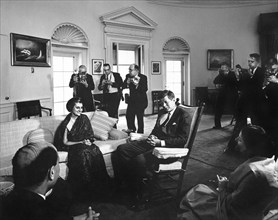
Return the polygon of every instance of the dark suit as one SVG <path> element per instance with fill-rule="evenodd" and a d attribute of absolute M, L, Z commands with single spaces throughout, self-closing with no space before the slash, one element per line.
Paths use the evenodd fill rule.
<path fill-rule="evenodd" d="M 73 78 L 75 74 L 72 74 L 69 85 L 70 88 L 74 88 L 73 98 L 74 97 L 80 97 L 82 100 L 84 108 L 84 112 L 87 111 L 94 111 L 95 109 L 95 105 L 93 100 L 93 96 L 91 92 L 95 87 L 93 79 L 91 75 L 87 74 L 85 76 L 88 86 L 89 87 L 85 87 L 85 85 L 79 82 L 80 80 L 78 82 L 74 82 L 73 79 Z"/>
<path fill-rule="evenodd" d="M 3 206 L 3 219 L 6 220 L 39 220 L 37 219 L 44 220 L 50 220 L 53 218 L 50 215 L 47 204 L 46 200 L 45 200 L 39 195 L 30 191 L 25 190 L 21 189 L 16 189 L 11 192 L 4 201 Z"/>
<path fill-rule="evenodd" d="M 115 168 L 115 174 L 117 178 L 126 180 L 130 185 L 130 189 L 136 191 L 140 190 L 140 181 L 145 174 L 146 170 L 146 166 L 148 167 L 153 165 L 155 163 L 156 159 L 152 154 L 154 147 L 149 144 L 145 141 L 136 141 L 118 146 L 117 151 L 116 151 L 119 163 L 114 167 L 118 166 L 118 170 Z M 165 147 L 183 148 L 186 143 L 188 137 L 190 126 L 188 123 L 189 117 L 188 113 L 181 107 L 177 107 L 173 113 L 172 116 L 166 125 L 165 130 L 161 125 L 161 120 L 162 116 L 166 113 L 164 109 L 160 111 L 154 128 L 151 133 L 151 135 L 155 135 L 159 139 L 165 141 Z M 171 162 L 174 160 L 170 160 L 166 162 Z"/>
<path fill-rule="evenodd" d="M 265 121 L 265 127 L 266 132 L 270 134 L 270 138 L 271 138 L 276 148 L 276 152 L 275 153 L 277 157 L 278 155 L 278 108 L 278 84 L 276 83 L 271 82 L 265 87 L 264 91 L 266 96 L 267 110 L 266 116 L 267 118 Z"/>
<path fill-rule="evenodd" d="M 51 194 L 45 200 L 39 195 L 33 192 L 20 188 L 16 188 L 4 198 L 3 205 L 3 219 L 6 220 L 47 220 L 63 220 L 72 219 L 69 215 L 70 209 L 72 202 L 72 198 L 70 190 L 68 185 L 63 179 L 59 178 L 55 185 Z"/>
<path fill-rule="evenodd" d="M 127 81 L 130 76 L 131 75 L 127 74 L 123 84 L 123 89 L 128 88 L 129 88 L 130 92 L 130 96 L 128 101 L 128 105 L 126 115 L 128 129 L 135 131 L 136 131 L 135 120 L 135 116 L 137 116 L 138 128 L 137 132 L 140 133 L 144 133 L 144 120 L 143 122 L 144 110 L 147 108 L 148 104 L 147 94 L 146 93 L 148 89 L 147 78 L 146 76 L 139 73 L 138 76 L 141 77 L 137 88 L 133 83 L 127 84 Z"/>
<path fill-rule="evenodd" d="M 264 96 L 262 86 L 263 88 L 264 79 L 265 77 L 263 68 L 258 67 L 254 73 L 252 77 L 244 75 L 246 76 L 240 79 L 239 82 L 240 94 L 237 105 L 236 110 L 235 116 L 236 118 L 236 122 L 232 136 L 228 144 L 228 148 L 233 149 L 237 143 L 235 140 L 238 136 L 241 130 L 247 123 L 247 117 L 251 117 L 252 124 L 261 125 L 262 117 L 264 110 L 263 111 L 264 103 Z"/>
<path fill-rule="evenodd" d="M 105 80 L 106 75 L 104 74 L 101 76 L 100 81 L 98 87 L 99 90 L 103 91 L 103 103 L 102 103 L 104 107 L 103 110 L 107 111 L 109 116 L 114 118 L 118 118 L 118 110 L 120 102 L 122 95 L 122 87 L 123 81 L 119 73 L 113 72 L 112 73 L 114 77 L 115 81 L 111 86 L 113 88 L 117 88 L 117 92 L 109 92 L 109 91 L 106 85 L 103 86 L 103 80 Z"/>
<path fill-rule="evenodd" d="M 218 93 L 215 106 L 215 127 L 221 127 L 221 118 L 224 111 L 226 105 L 231 109 L 234 114 L 234 107 L 236 104 L 238 97 L 237 80 L 234 72 L 231 71 L 230 70 L 226 76 L 225 74 L 220 72 L 216 77 L 214 80 L 214 84 L 219 84 L 221 85 L 218 90 Z"/>

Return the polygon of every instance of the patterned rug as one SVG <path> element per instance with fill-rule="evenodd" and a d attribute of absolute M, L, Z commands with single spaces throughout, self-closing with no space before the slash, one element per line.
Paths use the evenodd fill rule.
<path fill-rule="evenodd" d="M 210 180 L 216 179 L 216 174 L 224 175 L 228 177 L 230 172 L 236 168 L 241 163 L 245 160 L 238 155 L 225 153 L 223 151 L 232 133 L 233 127 L 234 126 L 228 125 L 221 130 L 209 129 L 198 131 L 188 164 L 183 187 L 183 193 L 193 186 L 199 183 L 203 183 L 208 184 Z M 101 219 L 111 219 L 120 220 L 127 219 L 138 220 L 142 219 L 147 220 L 161 220 L 176 219 L 176 205 L 175 201 L 163 202 L 151 208 L 138 212 L 134 212 L 129 209 L 118 200 L 124 195 L 119 195 L 119 198 L 114 198 L 115 200 L 108 203 L 95 203 L 91 204 L 94 210 L 101 213 Z M 146 131 L 150 131 L 155 122 L 156 116 L 152 116 L 145 119 L 146 125 Z M 212 126 L 208 125 L 207 128 Z"/>
<path fill-rule="evenodd" d="M 224 149 L 225 149 L 230 138 L 233 130 L 233 126 L 229 125 L 221 129 L 209 129 L 198 132 L 196 136 L 193 148 L 191 154 L 191 158 L 215 167 L 217 167 L 229 170 L 233 170 L 241 163 L 246 159 L 240 156 L 240 155 L 228 153 L 224 153 Z"/>

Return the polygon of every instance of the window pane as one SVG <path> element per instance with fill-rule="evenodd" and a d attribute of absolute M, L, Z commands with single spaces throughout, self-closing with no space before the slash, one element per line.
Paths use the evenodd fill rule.
<path fill-rule="evenodd" d="M 57 87 L 59 88 L 54 88 L 54 102 L 59 102 L 64 101 L 63 98 L 63 87 Z"/>
<path fill-rule="evenodd" d="M 182 86 L 181 77 L 181 61 L 166 61 L 166 89 L 168 89 L 174 92 L 177 99 L 178 97 L 181 101 L 181 90 Z"/>
<path fill-rule="evenodd" d="M 62 71 L 63 69 L 63 61 L 62 63 L 63 59 L 64 58 L 55 56 L 53 58 L 53 71 Z"/>
<path fill-rule="evenodd" d="M 73 69 L 73 57 L 64 57 L 64 69 L 62 70 L 67 71 L 71 71 L 72 73 Z"/>
<path fill-rule="evenodd" d="M 64 102 L 57 102 L 59 103 L 54 103 L 54 115 L 64 115 Z"/>
<path fill-rule="evenodd" d="M 54 75 L 53 80 L 53 86 L 56 87 L 63 86 L 63 72 L 54 72 L 53 75 Z"/>
<path fill-rule="evenodd" d="M 64 88 L 64 101 L 67 101 L 73 97 L 73 89 L 68 87 L 69 88 L 65 87 Z"/>
<path fill-rule="evenodd" d="M 129 70 L 129 65 L 119 65 L 119 72 L 123 80 L 125 80 L 125 77 L 129 72 L 128 68 Z"/>
<path fill-rule="evenodd" d="M 74 71 L 69 71 L 67 72 L 63 72 L 63 86 L 68 87 L 69 87 L 69 84 L 71 76 L 73 72 Z"/>
<path fill-rule="evenodd" d="M 117 51 L 119 52 L 119 58 L 118 60 L 119 64 L 118 62 L 119 66 L 121 64 L 126 64 L 131 65 L 129 64 L 135 63 L 135 51 L 121 50 Z"/>

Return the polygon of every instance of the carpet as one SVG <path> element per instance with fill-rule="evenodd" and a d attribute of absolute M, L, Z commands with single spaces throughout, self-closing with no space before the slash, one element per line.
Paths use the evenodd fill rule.
<path fill-rule="evenodd" d="M 212 166 L 221 168 L 226 169 L 232 171 L 241 163 L 246 159 L 236 154 L 223 153 L 225 149 L 230 138 L 233 130 L 233 126 L 229 125 L 221 129 L 210 129 L 201 131 L 197 133 L 192 150 L 190 158 L 194 159 Z"/>
<path fill-rule="evenodd" d="M 216 174 L 228 176 L 231 171 L 235 169 L 238 165 L 244 161 L 244 159 L 235 154 L 229 154 L 223 152 L 232 133 L 233 126 L 229 125 L 219 130 L 209 129 L 198 131 L 195 140 L 194 145 L 192 149 L 191 156 L 188 162 L 187 170 L 185 176 L 185 180 L 183 188 L 183 194 L 191 187 L 199 183 L 203 183 L 208 184 L 208 180 L 216 179 Z M 124 205 L 125 195 L 118 193 L 112 201 L 91 204 L 93 209 L 102 214 L 99 219 L 128 220 L 130 219 L 135 220 L 165 220 L 176 219 L 176 211 L 177 213 L 176 201 L 162 202 L 148 209 L 138 212 L 131 211 Z M 84 205 L 84 211 L 88 206 L 89 205 Z M 153 124 L 153 118 L 150 119 Z"/>

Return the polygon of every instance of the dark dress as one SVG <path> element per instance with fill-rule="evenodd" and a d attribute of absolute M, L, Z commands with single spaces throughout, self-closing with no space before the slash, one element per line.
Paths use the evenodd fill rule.
<path fill-rule="evenodd" d="M 71 118 L 71 114 L 69 114 L 60 125 L 56 132 L 55 139 L 55 146 L 60 150 L 68 151 L 68 164 L 69 171 L 67 179 L 72 187 L 74 193 L 79 193 L 80 190 L 84 192 L 86 190 L 93 190 L 94 192 L 98 192 L 105 187 L 106 187 L 109 182 L 109 176 L 108 176 L 103 156 L 97 145 L 93 144 L 90 146 L 83 144 L 78 144 L 70 146 L 65 146 L 63 143 L 63 135 L 67 125 Z M 81 141 L 85 139 L 89 139 L 92 143 L 94 140 L 94 134 L 89 120 L 87 116 L 82 114 L 76 120 L 70 131 L 68 131 L 68 140 L 75 142 Z"/>

